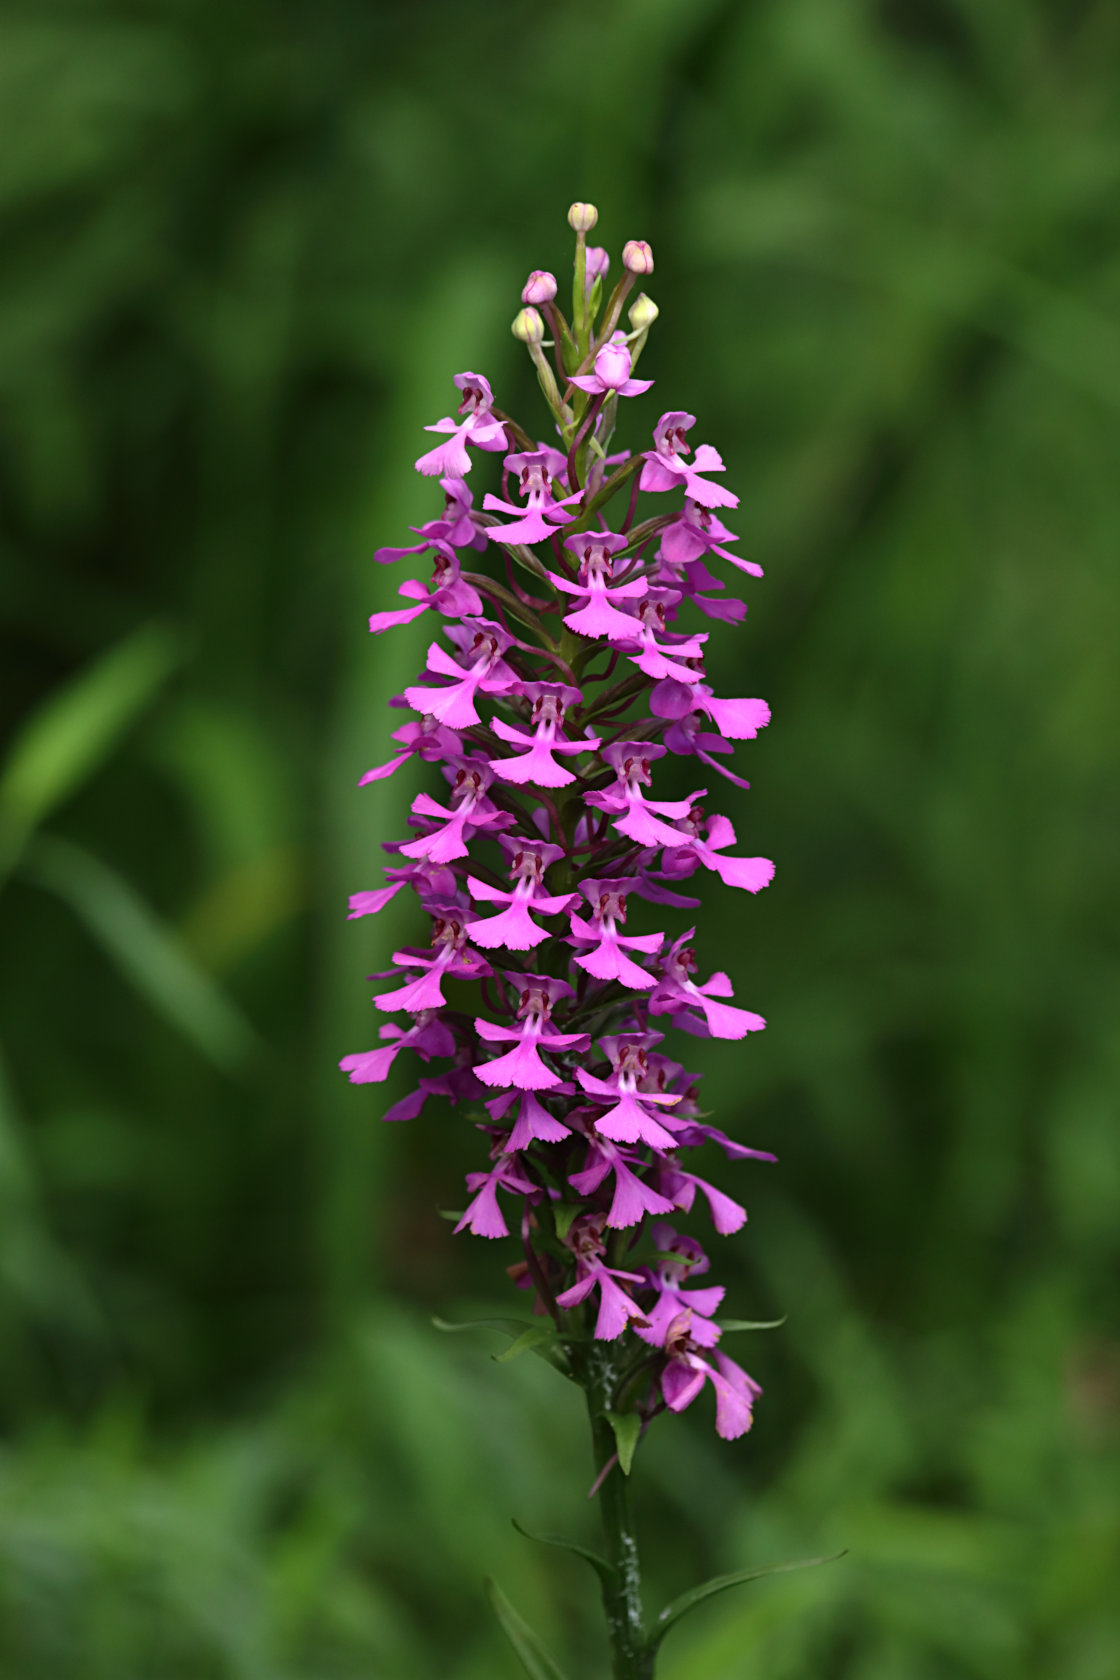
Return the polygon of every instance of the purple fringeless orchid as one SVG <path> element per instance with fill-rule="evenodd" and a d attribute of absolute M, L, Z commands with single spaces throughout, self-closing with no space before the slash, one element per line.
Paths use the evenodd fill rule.
<path fill-rule="evenodd" d="M 704 671 L 709 641 L 742 622 L 747 607 L 727 582 L 762 570 L 727 547 L 738 540 L 713 511 L 737 506 L 716 448 L 687 442 L 694 416 L 671 409 L 653 424 L 651 448 L 610 452 L 614 425 L 654 383 L 633 374 L 657 308 L 642 294 L 622 331 L 618 317 L 635 276 L 653 271 L 649 245 L 628 241 L 619 282 L 606 300 L 607 251 L 585 244 L 598 212 L 580 203 L 569 216 L 577 237 L 572 325 L 560 314 L 555 276 L 535 269 L 524 286 L 515 334 L 529 345 L 558 441 L 542 444 L 498 410 L 485 377 L 458 373 L 459 412 L 428 427 L 444 439 L 415 462 L 420 473 L 441 479 L 444 512 L 413 528 L 416 545 L 377 550 L 378 563 L 430 555 L 431 574 L 399 586 L 405 605 L 373 613 L 370 630 L 393 633 L 425 614 L 436 630 L 417 678 L 392 702 L 414 714 L 392 737 L 400 750 L 360 778 L 363 784 L 438 764 L 450 793 L 416 792 L 408 837 L 385 844 L 398 861 L 350 899 L 351 918 L 371 917 L 411 888 L 431 942 L 398 949 L 373 1003 L 398 1019 L 380 1028 L 380 1046 L 342 1059 L 353 1083 L 379 1083 L 406 1065 L 419 1075 L 384 1118 L 410 1120 L 438 1096 L 486 1139 L 486 1156 L 467 1176 L 468 1203 L 455 1228 L 495 1241 L 515 1232 L 523 1257 L 513 1269 L 552 1332 L 557 1356 L 587 1391 L 602 1479 L 611 1472 L 609 1419 L 633 1412 L 644 1429 L 660 1412 L 680 1412 L 711 1387 L 719 1435 L 730 1440 L 748 1430 L 760 1387 L 720 1346 L 723 1285 L 696 1282 L 712 1265 L 699 1240 L 666 1222 L 703 1203 L 718 1234 L 740 1230 L 746 1209 L 692 1167 L 697 1150 L 739 1161 L 775 1159 L 706 1123 L 690 1075 L 656 1028 L 745 1044 L 766 1022 L 733 1002 L 732 980 L 722 970 L 702 978 L 691 931 L 672 937 L 651 923 L 651 907 L 698 907 L 681 886 L 712 894 L 713 915 L 727 888 L 757 893 L 774 875 L 769 859 L 738 854 L 731 820 L 665 784 L 666 765 L 689 757 L 742 790 L 749 785 L 726 761 L 770 721 L 764 700 L 719 696 Z M 503 455 L 501 490 L 476 502 L 465 482 L 474 450 Z M 615 1631 L 617 1674 L 641 1679 L 633 1594 Z M 610 1342 L 640 1351 L 630 1378 L 607 1393 L 604 1363 L 595 1350 Z M 556 379 L 543 353 L 539 304 L 555 336 Z"/>

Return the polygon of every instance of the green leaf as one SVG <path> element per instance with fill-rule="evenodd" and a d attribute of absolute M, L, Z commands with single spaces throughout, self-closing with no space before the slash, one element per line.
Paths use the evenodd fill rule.
<path fill-rule="evenodd" d="M 502 1354 L 492 1356 L 496 1362 L 501 1363 L 510 1361 L 526 1351 L 542 1349 L 543 1343 L 555 1343 L 555 1328 L 550 1324 L 542 1324 L 525 1329 Z"/>
<path fill-rule="evenodd" d="M 615 1437 L 620 1467 L 625 1475 L 630 1475 L 634 1454 L 643 1428 L 640 1416 L 635 1412 L 619 1414 L 607 1411 L 605 1415 L 612 1428 Z"/>
<path fill-rule="evenodd" d="M 837 1560 L 846 1554 L 842 1552 L 830 1556 L 785 1562 L 760 1568 L 740 1571 L 717 1577 L 681 1595 L 660 1613 L 650 1635 L 650 1648 L 654 1650 L 671 1627 L 693 1608 L 708 1599 L 731 1588 L 766 1576 L 813 1567 Z"/>
<path fill-rule="evenodd" d="M 721 1320 L 716 1320 L 717 1327 L 724 1333 L 732 1333 L 746 1331 L 760 1331 L 773 1329 L 783 1326 L 787 1321 L 787 1315 L 773 1321 L 751 1321 L 735 1319 Z"/>
<path fill-rule="evenodd" d="M 17 855 L 24 842 L 47 815 L 99 769 L 130 725 L 142 714 L 184 654 L 181 639 L 166 626 L 153 623 L 119 643 L 46 698 L 25 723 L 16 738 L 0 780 L 0 820 L 9 857 Z"/>
<path fill-rule="evenodd" d="M 237 1007 L 187 953 L 173 933 L 114 870 L 71 842 L 41 836 L 29 852 L 25 872 L 29 878 L 67 902 L 145 1000 L 218 1068 L 228 1073 L 241 1064 L 258 1048 L 257 1036 Z"/>
<path fill-rule="evenodd" d="M 512 1522 L 515 1529 L 526 1538 L 539 1543 L 570 1552 L 584 1559 L 595 1569 L 606 1586 L 613 1587 L 617 1576 L 617 1570 L 606 1559 L 590 1549 L 562 1537 L 535 1534 L 525 1528 L 514 1518 Z"/>
<path fill-rule="evenodd" d="M 515 1318 L 498 1317 L 484 1318 L 456 1323 L 434 1316 L 431 1321 L 434 1327 L 443 1332 L 451 1333 L 483 1328 L 502 1330 L 512 1337 L 519 1337 L 527 1330 L 537 1327 Z"/>
<path fill-rule="evenodd" d="M 488 1598 L 505 1634 L 531 1680 L 565 1680 L 563 1673 L 544 1649 L 538 1637 L 514 1608 L 494 1580 L 488 1578 L 484 1584 Z"/>
<path fill-rule="evenodd" d="M 552 1211 L 557 1236 L 561 1241 L 565 1241 L 572 1224 L 581 1211 L 580 1206 L 559 1203 L 552 1206 Z"/>

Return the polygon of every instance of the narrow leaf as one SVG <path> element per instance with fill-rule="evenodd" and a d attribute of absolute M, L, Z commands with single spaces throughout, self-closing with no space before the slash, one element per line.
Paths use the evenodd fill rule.
<path fill-rule="evenodd" d="M 141 715 L 182 657 L 181 640 L 166 626 L 151 624 L 116 645 L 51 694 L 30 716 L 17 736 L 0 779 L 0 813 L 9 851 L 16 854 L 26 837 L 58 805 L 99 769 L 130 725 Z"/>
<path fill-rule="evenodd" d="M 846 1554 L 841 1552 L 830 1556 L 785 1562 L 760 1568 L 735 1572 L 715 1578 L 683 1594 L 672 1602 L 659 1615 L 650 1636 L 650 1645 L 653 1650 L 671 1627 L 693 1608 L 708 1599 L 731 1588 L 766 1576 L 813 1567 L 837 1560 Z"/>
<path fill-rule="evenodd" d="M 557 1236 L 561 1241 L 565 1241 L 572 1224 L 581 1211 L 578 1205 L 560 1204 L 553 1205 L 552 1210 Z"/>
<path fill-rule="evenodd" d="M 215 1065 L 227 1073 L 245 1061 L 258 1045 L 255 1033 L 238 1009 L 184 949 L 173 933 L 137 895 L 127 881 L 85 850 L 69 842 L 41 836 L 29 853 L 26 871 L 29 878 L 67 902 L 145 1000 Z"/>
<path fill-rule="evenodd" d="M 510 1361 L 526 1351 L 543 1349 L 541 1344 L 555 1342 L 555 1331 L 552 1325 L 541 1324 L 524 1330 L 503 1353 L 492 1356 L 496 1362 L 501 1363 Z"/>
<path fill-rule="evenodd" d="M 484 1328 L 501 1330 L 515 1338 L 521 1336 L 525 1331 L 537 1327 L 515 1318 L 495 1317 L 454 1323 L 435 1316 L 431 1321 L 434 1327 L 443 1332 L 451 1333 Z"/>
<path fill-rule="evenodd" d="M 774 1321 L 749 1321 L 736 1319 L 720 1320 L 715 1321 L 722 1333 L 732 1333 L 746 1331 L 761 1331 L 779 1328 L 787 1322 L 788 1317 L 784 1316 Z"/>
<path fill-rule="evenodd" d="M 530 1680 L 565 1680 L 563 1673 L 544 1649 L 538 1637 L 514 1608 L 495 1581 L 487 1579 L 485 1586 L 488 1598 L 500 1624 Z"/>
<path fill-rule="evenodd" d="M 525 1528 L 514 1518 L 512 1522 L 515 1529 L 526 1538 L 539 1543 L 570 1552 L 584 1559 L 594 1568 L 606 1586 L 613 1587 L 617 1573 L 614 1567 L 602 1556 L 580 1544 L 561 1537 L 535 1534 Z"/>
<path fill-rule="evenodd" d="M 638 1414 L 634 1412 L 619 1414 L 608 1411 L 605 1415 L 613 1430 L 617 1446 L 619 1463 L 624 1474 L 629 1476 L 636 1447 L 641 1434 L 642 1422 Z"/>

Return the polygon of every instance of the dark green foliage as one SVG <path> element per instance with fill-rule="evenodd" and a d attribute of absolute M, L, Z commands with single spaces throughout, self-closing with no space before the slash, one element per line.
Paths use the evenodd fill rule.
<path fill-rule="evenodd" d="M 0 1028 L 0 1672 L 33 1680 L 487 1680 L 516 1670 L 480 1588 L 493 1573 L 570 1674 L 597 1674 L 595 1586 L 580 1562 L 526 1543 L 508 1523 L 591 1539 L 579 1396 L 538 1358 L 494 1364 L 478 1337 L 441 1338 L 428 1321 L 518 1312 L 502 1273 L 517 1247 L 454 1238 L 436 1208 L 459 1206 L 476 1139 L 451 1112 L 383 1129 L 381 1093 L 348 1088 L 334 1064 L 376 1030 L 363 980 L 411 930 L 406 907 L 348 927 L 345 892 L 379 884 L 379 838 L 398 833 L 420 775 L 355 791 L 358 774 L 387 755 L 386 698 L 416 674 L 424 625 L 372 643 L 363 625 L 401 581 L 368 558 L 439 505 L 410 467 L 460 368 L 487 370 L 503 407 L 529 413 L 534 381 L 505 333 L 526 271 L 563 262 L 569 199 L 596 200 L 604 243 L 650 239 L 661 315 L 640 370 L 725 453 L 745 549 L 767 567 L 742 630 L 722 635 L 721 692 L 767 696 L 775 723 L 738 755 L 753 791 L 721 797 L 748 849 L 776 857 L 776 885 L 751 903 L 728 891 L 704 917 L 700 951 L 771 1024 L 756 1043 L 694 1046 L 719 1123 L 782 1161 L 736 1169 L 752 1224 L 725 1247 L 729 1316 L 789 1321 L 742 1354 L 766 1390 L 751 1437 L 723 1446 L 702 1408 L 647 1432 L 634 1477 L 656 1608 L 707 1577 L 846 1547 L 844 1561 L 719 1597 L 666 1642 L 664 1680 L 1110 1680 L 1120 1667 L 1120 1347 L 1115 1318 L 1120 1170 L 1117 911 L 1120 361 L 1120 12 L 1105 0 L 631 0 L 605 4 L 370 0 L 23 0 L 0 20 L 0 617 L 4 630 Z"/>

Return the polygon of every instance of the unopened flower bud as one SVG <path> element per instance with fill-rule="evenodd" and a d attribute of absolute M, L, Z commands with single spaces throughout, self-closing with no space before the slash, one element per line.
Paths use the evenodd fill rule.
<path fill-rule="evenodd" d="M 634 332 L 647 331 L 659 315 L 659 309 L 655 302 L 645 293 L 639 293 L 628 312 L 628 319 Z"/>
<path fill-rule="evenodd" d="M 629 240 L 624 245 L 622 255 L 623 264 L 628 271 L 635 274 L 648 274 L 653 272 L 654 264 L 651 248 L 647 241 Z"/>
<path fill-rule="evenodd" d="M 527 345 L 539 345 L 544 338 L 545 328 L 541 315 L 535 308 L 527 307 L 521 310 L 512 323 L 511 330 L 514 337 Z"/>
<path fill-rule="evenodd" d="M 557 293 L 557 280 L 551 272 L 534 270 L 530 274 L 521 294 L 522 303 L 528 305 L 536 305 L 552 301 Z"/>
<path fill-rule="evenodd" d="M 586 233 L 595 227 L 598 219 L 598 210 L 592 203 L 576 202 L 571 205 L 568 212 L 569 225 L 574 231 Z"/>

